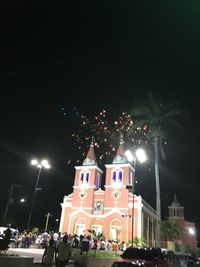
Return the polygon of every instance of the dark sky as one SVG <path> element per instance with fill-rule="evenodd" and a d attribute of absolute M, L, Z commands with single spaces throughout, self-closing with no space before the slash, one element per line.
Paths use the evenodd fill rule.
<path fill-rule="evenodd" d="M 199 176 L 199 119 L 198 115 L 199 99 L 198 95 L 200 63 L 200 4 L 196 1 L 190 2 L 186 1 L 161 3 L 156 1 L 97 1 L 68 4 L 69 1 L 36 1 L 27 3 L 13 2 L 2 8 L 1 26 L 0 115 L 1 126 L 0 137 L 0 215 L 3 215 L 11 184 L 21 184 L 21 188 L 16 188 L 13 196 L 15 201 L 9 208 L 8 217 L 15 217 L 16 221 L 26 225 L 27 215 L 36 178 L 37 172 L 29 163 L 32 157 L 46 157 L 51 161 L 52 169 L 48 171 L 43 171 L 40 178 L 40 186 L 43 190 L 37 194 L 32 224 L 45 227 L 45 213 L 52 212 L 51 224 L 60 216 L 60 204 L 64 195 L 71 192 L 74 176 L 74 167 L 66 164 L 67 159 L 77 156 L 71 134 L 78 126 L 78 118 L 73 114 L 74 106 L 80 114 L 95 115 L 105 107 L 111 120 L 124 111 L 129 111 L 137 97 L 144 96 L 150 91 L 165 101 L 172 100 L 180 100 L 182 107 L 190 112 L 191 120 L 183 123 L 185 130 L 184 136 L 174 129 L 169 129 L 168 144 L 166 148 L 167 159 L 161 163 L 160 170 L 162 213 L 164 219 L 167 215 L 167 206 L 172 202 L 174 192 L 185 209 L 186 219 L 193 221 L 199 226 L 200 210 L 198 202 L 200 181 Z M 137 174 L 139 182 L 135 191 L 151 204 L 155 207 L 155 189 L 152 160 L 138 167 Z M 27 200 L 23 207 L 18 204 L 17 199 L 23 195 Z M 64 107 L 68 116 L 63 116 L 62 107 Z M 149 150 L 149 158 L 153 154 Z"/>

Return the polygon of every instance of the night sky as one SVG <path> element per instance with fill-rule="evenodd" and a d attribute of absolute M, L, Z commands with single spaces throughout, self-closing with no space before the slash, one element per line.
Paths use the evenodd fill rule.
<path fill-rule="evenodd" d="M 30 160 L 34 157 L 48 158 L 52 166 L 50 170 L 42 170 L 39 187 L 43 190 L 37 193 L 32 220 L 32 225 L 44 228 L 46 212 L 51 212 L 50 226 L 54 227 L 56 218 L 60 218 L 60 204 L 65 194 L 71 193 L 74 179 L 74 169 L 72 164 L 68 166 L 67 159 L 84 159 L 76 149 L 71 134 L 78 129 L 81 115 L 94 116 L 104 109 L 112 122 L 122 111 L 129 111 L 136 99 L 151 92 L 165 101 L 180 101 L 184 109 L 190 112 L 190 121 L 183 121 L 184 134 L 172 128 L 168 128 L 168 143 L 165 149 L 167 159 L 161 162 L 160 171 L 162 214 L 163 220 L 167 215 L 167 207 L 172 203 L 174 193 L 185 208 L 185 217 L 200 226 L 199 188 L 200 184 L 199 173 L 199 137 L 200 133 L 198 112 L 199 104 L 198 92 L 200 79 L 200 6 L 199 1 L 174 3 L 170 0 L 165 3 L 136 1 L 92 1 L 94 2 L 68 4 L 69 1 L 36 1 L 32 3 L 12 3 L 2 8 L 1 25 L 1 63 L 0 82 L 1 86 L 0 101 L 0 216 L 3 216 L 11 184 L 19 184 L 22 188 L 15 188 L 13 195 L 14 202 L 9 206 L 8 217 L 14 217 L 17 224 L 26 226 L 27 218 L 38 170 L 30 165 Z M 155 207 L 155 186 L 152 155 L 152 150 L 148 150 L 149 160 L 142 166 L 138 166 L 136 173 L 137 178 L 136 193 L 141 194 L 148 203 Z M 21 206 L 18 201 L 23 196 L 27 201 Z"/>

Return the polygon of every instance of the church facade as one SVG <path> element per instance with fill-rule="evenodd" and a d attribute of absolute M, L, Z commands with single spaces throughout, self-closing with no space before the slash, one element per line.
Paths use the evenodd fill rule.
<path fill-rule="evenodd" d="M 142 199 L 140 195 L 133 194 L 133 190 L 128 190 L 127 185 L 133 188 L 135 170 L 133 165 L 129 163 L 125 155 L 123 138 L 120 141 L 119 147 L 112 163 L 105 165 L 106 170 L 104 190 L 101 189 L 101 183 L 103 171 L 98 167 L 95 155 L 93 140 L 86 157 L 81 166 L 75 166 L 75 177 L 74 181 L 73 192 L 67 196 L 64 196 L 63 203 L 61 203 L 62 210 L 61 215 L 59 231 L 62 233 L 75 234 L 79 235 L 84 234 L 89 234 L 88 230 L 94 229 L 97 233 L 102 232 L 107 240 L 116 240 L 128 242 L 128 241 L 132 240 L 132 227 L 133 229 L 133 237 L 144 237 L 150 246 L 155 245 L 155 231 L 156 211 Z"/>

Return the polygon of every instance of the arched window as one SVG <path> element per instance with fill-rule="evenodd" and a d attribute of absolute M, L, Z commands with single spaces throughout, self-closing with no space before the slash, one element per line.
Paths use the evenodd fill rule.
<path fill-rule="evenodd" d="M 116 182 L 116 171 L 113 171 L 112 176 L 112 182 Z"/>
<path fill-rule="evenodd" d="M 115 169 L 112 171 L 111 178 L 112 176 L 111 182 L 114 184 L 120 183 L 120 185 L 123 181 L 123 170 L 121 169 Z"/>
<path fill-rule="evenodd" d="M 100 175 L 101 174 L 97 173 L 95 181 L 95 190 L 98 190 L 100 186 Z"/>
<path fill-rule="evenodd" d="M 129 184 L 132 185 L 133 185 L 133 173 L 134 172 L 130 171 L 129 176 Z"/>
<path fill-rule="evenodd" d="M 118 181 L 121 182 L 122 182 L 123 177 L 123 173 L 121 169 L 118 173 Z"/>
<path fill-rule="evenodd" d="M 89 171 L 88 173 L 87 171 L 86 176 L 85 182 L 88 183 L 89 181 Z"/>
<path fill-rule="evenodd" d="M 81 172 L 80 175 L 79 184 L 88 184 L 89 183 L 89 179 L 90 175 L 89 171 L 83 171 L 85 172 Z"/>
<path fill-rule="evenodd" d="M 80 179 L 80 183 L 83 183 L 84 179 L 84 173 L 81 173 Z"/>

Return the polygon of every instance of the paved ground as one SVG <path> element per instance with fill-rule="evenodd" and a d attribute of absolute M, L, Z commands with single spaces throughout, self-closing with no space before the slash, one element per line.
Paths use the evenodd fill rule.
<path fill-rule="evenodd" d="M 9 254 L 16 254 L 16 255 L 32 257 L 34 258 L 34 266 L 39 266 L 37 267 L 41 266 L 42 256 L 43 255 L 44 249 L 27 248 L 9 248 L 8 252 L 6 253 Z"/>
<path fill-rule="evenodd" d="M 34 258 L 34 262 L 41 262 L 43 253 L 44 253 L 44 249 L 40 249 L 28 248 L 9 248 L 8 252 L 6 253 L 9 254 L 16 254 L 22 256 L 27 256 L 32 257 Z"/>

